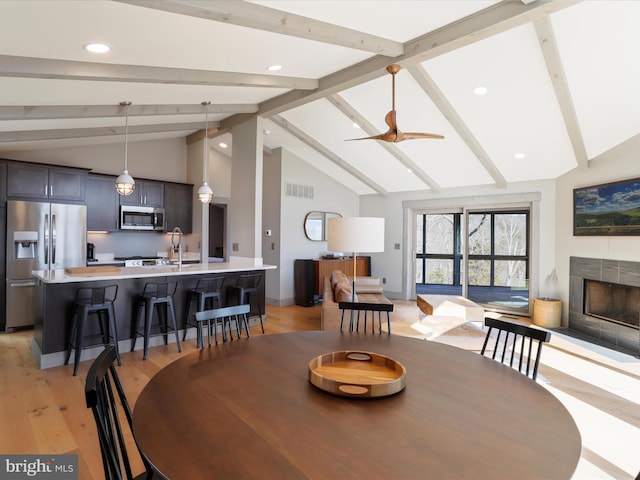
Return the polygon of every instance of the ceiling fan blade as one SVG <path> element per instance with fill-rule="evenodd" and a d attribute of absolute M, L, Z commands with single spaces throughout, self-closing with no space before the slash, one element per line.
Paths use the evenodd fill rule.
<path fill-rule="evenodd" d="M 398 137 L 402 137 L 401 140 L 410 139 L 442 139 L 446 138 L 443 135 L 430 133 L 406 132 L 398 132 Z M 400 141 L 399 139 L 395 141 Z"/>
<path fill-rule="evenodd" d="M 389 127 L 392 130 L 397 130 L 396 115 L 396 111 L 394 110 L 390 110 L 385 116 L 385 122 Z"/>
<path fill-rule="evenodd" d="M 373 136 L 353 139 L 348 139 L 345 141 L 374 139 L 392 143 L 396 143 L 404 140 L 413 139 L 444 139 L 444 136 L 438 134 L 426 133 L 404 133 L 398 130 L 396 119 L 395 100 L 395 75 L 400 71 L 401 67 L 399 64 L 392 64 L 387 67 L 387 71 L 392 75 L 392 110 L 385 115 L 385 122 L 389 128 L 385 133 Z"/>
<path fill-rule="evenodd" d="M 346 139 L 345 141 L 367 140 L 369 139 L 384 140 L 384 134 L 381 134 L 373 136 L 360 138 Z"/>

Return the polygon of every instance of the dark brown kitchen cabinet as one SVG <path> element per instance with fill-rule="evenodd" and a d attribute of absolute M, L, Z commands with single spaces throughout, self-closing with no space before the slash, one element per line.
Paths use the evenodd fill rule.
<path fill-rule="evenodd" d="M 170 231 L 176 226 L 180 227 L 184 234 L 192 233 L 193 192 L 193 185 L 187 184 L 169 183 L 165 183 L 164 187 L 165 201 L 165 214 L 166 230 Z"/>
<path fill-rule="evenodd" d="M 105 231 L 109 232 L 118 231 L 119 196 L 115 188 L 115 176 L 89 174 L 87 181 L 87 188 L 88 192 L 86 200 L 87 210 L 87 231 Z"/>
<path fill-rule="evenodd" d="M 164 196 L 165 192 L 165 187 L 164 183 L 160 182 L 144 180 L 135 180 L 135 191 L 130 195 L 124 196 L 120 196 L 120 205 L 129 205 L 140 206 L 159 207 L 161 208 L 165 206 L 165 200 Z"/>
<path fill-rule="evenodd" d="M 38 200 L 57 201 L 73 203 L 84 203 L 85 199 L 87 172 L 79 169 L 61 168 L 15 162 L 7 164 L 7 197 L 12 198 Z"/>

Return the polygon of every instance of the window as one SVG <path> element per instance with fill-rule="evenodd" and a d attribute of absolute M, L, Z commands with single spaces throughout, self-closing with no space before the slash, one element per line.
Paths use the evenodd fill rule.
<path fill-rule="evenodd" d="M 416 293 L 455 294 L 465 294 L 468 298 L 481 304 L 499 309 L 528 311 L 529 247 L 529 210 L 488 210 L 470 212 L 465 215 L 461 213 L 418 214 L 416 218 Z M 468 259 L 466 279 L 463 274 L 465 248 Z M 466 241 L 462 242 L 463 222 L 466 217 Z"/>

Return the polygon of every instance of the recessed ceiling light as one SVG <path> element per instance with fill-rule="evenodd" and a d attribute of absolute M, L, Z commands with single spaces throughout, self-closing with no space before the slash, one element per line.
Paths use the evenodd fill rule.
<path fill-rule="evenodd" d="M 272 65 L 268 67 L 267 66 L 268 71 L 278 71 L 282 69 L 282 66 L 280 65 Z"/>
<path fill-rule="evenodd" d="M 474 88 L 473 92 L 475 93 L 473 94 L 480 96 L 485 95 L 488 91 L 487 87 L 479 86 L 475 88 Z"/>
<path fill-rule="evenodd" d="M 270 135 L 271 133 L 272 132 L 268 129 L 263 129 L 263 134 L 266 135 Z"/>
<path fill-rule="evenodd" d="M 526 157 L 526 154 L 521 152 L 519 152 L 514 154 L 514 158 L 518 159 L 522 159 Z"/>
<path fill-rule="evenodd" d="M 353 121 L 352 126 L 355 128 L 359 129 L 361 128 L 359 124 L 355 122 L 354 123 Z"/>
<path fill-rule="evenodd" d="M 228 145 L 226 143 L 222 142 L 220 142 L 219 145 L 222 149 L 223 147 L 223 149 L 228 147 Z"/>
<path fill-rule="evenodd" d="M 105 53 L 111 50 L 110 46 L 105 44 L 99 43 L 92 43 L 84 45 L 84 49 L 92 53 Z"/>

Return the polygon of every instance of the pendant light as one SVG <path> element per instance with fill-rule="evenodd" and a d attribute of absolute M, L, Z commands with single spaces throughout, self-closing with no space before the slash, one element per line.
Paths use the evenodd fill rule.
<path fill-rule="evenodd" d="M 208 169 L 208 108 L 211 103 L 210 101 L 205 101 L 201 103 L 205 108 L 205 124 L 203 144 L 203 185 L 198 189 L 197 194 L 200 201 L 204 204 L 210 203 L 213 197 L 213 190 L 207 185 Z"/>
<path fill-rule="evenodd" d="M 125 128 L 125 141 L 124 164 L 124 169 L 121 175 L 116 178 L 115 188 L 119 194 L 125 196 L 132 194 L 135 188 L 135 181 L 129 174 L 127 169 L 128 139 L 128 108 L 132 103 L 124 101 L 119 104 L 125 108 L 125 115 L 126 119 Z"/>

